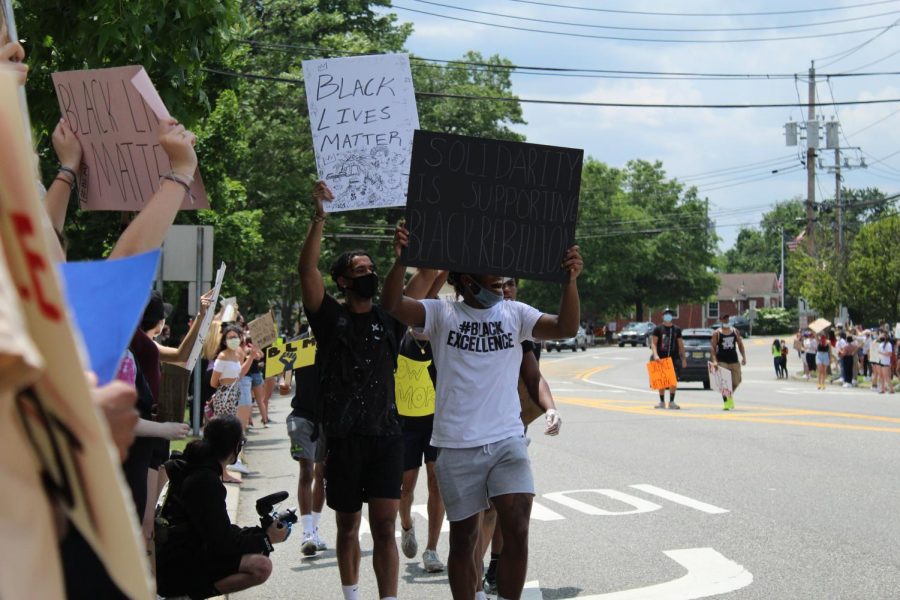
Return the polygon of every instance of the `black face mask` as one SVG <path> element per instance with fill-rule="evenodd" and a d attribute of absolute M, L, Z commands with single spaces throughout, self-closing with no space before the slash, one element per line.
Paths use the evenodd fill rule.
<path fill-rule="evenodd" d="M 365 299 L 370 299 L 377 295 L 379 283 L 378 275 L 374 272 L 351 279 L 351 288 L 355 294 Z"/>

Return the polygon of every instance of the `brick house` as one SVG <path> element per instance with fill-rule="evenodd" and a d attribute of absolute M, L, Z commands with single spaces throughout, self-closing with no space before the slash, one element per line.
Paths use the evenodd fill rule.
<path fill-rule="evenodd" d="M 674 323 L 681 328 L 695 328 L 708 327 L 718 322 L 721 315 L 745 314 L 748 310 L 781 306 L 781 294 L 776 273 L 728 273 L 719 274 L 720 284 L 715 300 L 704 304 L 681 304 L 677 307 Z M 662 311 L 667 307 L 663 306 L 651 310 L 647 319 L 658 324 L 662 322 Z M 621 317 L 616 319 L 617 331 L 621 331 L 625 324 L 633 320 Z"/>

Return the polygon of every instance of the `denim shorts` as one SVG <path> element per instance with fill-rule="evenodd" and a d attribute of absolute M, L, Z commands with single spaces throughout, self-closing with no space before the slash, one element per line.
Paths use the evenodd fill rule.
<path fill-rule="evenodd" d="M 251 406 L 253 401 L 252 394 L 252 378 L 248 375 L 241 377 L 239 384 L 240 386 L 240 395 L 238 403 L 238 406 Z"/>
<path fill-rule="evenodd" d="M 250 378 L 251 376 L 252 386 L 250 387 L 255 388 L 263 384 L 264 379 L 261 372 L 257 371 L 249 374 Z"/>
<path fill-rule="evenodd" d="M 826 366 L 830 364 L 829 356 L 829 352 L 822 352 L 820 351 L 816 353 L 816 365 L 824 365 Z"/>
<path fill-rule="evenodd" d="M 498 442 L 471 448 L 440 448 L 435 465 L 435 471 L 449 522 L 454 522 L 463 520 L 488 508 L 490 498 L 506 494 L 519 493 L 534 495 L 534 483 L 524 435 L 507 438 Z"/>

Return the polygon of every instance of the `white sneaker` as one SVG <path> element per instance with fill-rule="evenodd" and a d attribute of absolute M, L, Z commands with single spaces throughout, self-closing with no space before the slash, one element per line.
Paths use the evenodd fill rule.
<path fill-rule="evenodd" d="M 426 572 L 431 573 L 442 572 L 445 567 L 435 550 L 426 549 L 422 556 L 423 565 Z"/>
<path fill-rule="evenodd" d="M 315 529 L 314 535 L 316 546 L 317 551 L 323 551 L 327 550 L 327 543 L 320 537 L 318 528 Z"/>
<path fill-rule="evenodd" d="M 314 532 L 304 532 L 303 534 L 301 546 L 301 553 L 305 556 L 311 556 L 315 554 L 317 550 L 317 544 Z"/>
<path fill-rule="evenodd" d="M 229 470 L 237 472 L 245 475 L 250 473 L 250 471 L 246 465 L 245 466 L 239 458 L 235 463 L 226 467 Z"/>
<path fill-rule="evenodd" d="M 852 387 L 851 384 L 847 383 L 844 383 L 842 387 L 845 388 L 850 388 Z"/>
<path fill-rule="evenodd" d="M 810 376 L 807 374 L 803 376 L 804 380 L 809 380 Z"/>
<path fill-rule="evenodd" d="M 404 555 L 408 558 L 414 558 L 417 554 L 418 546 L 415 533 L 415 520 L 412 525 L 408 530 L 401 527 L 401 548 Z"/>

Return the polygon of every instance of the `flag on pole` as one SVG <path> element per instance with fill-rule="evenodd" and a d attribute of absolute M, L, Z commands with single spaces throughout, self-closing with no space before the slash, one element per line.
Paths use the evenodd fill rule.
<path fill-rule="evenodd" d="M 778 278 L 777 281 L 777 288 L 779 292 L 783 290 L 784 280 L 784 276 L 783 272 L 781 273 L 780 273 Z"/>
<path fill-rule="evenodd" d="M 805 236 L 806 230 L 803 230 L 798 236 L 791 240 L 786 243 L 787 247 L 789 251 L 795 251 L 799 246 Z"/>

